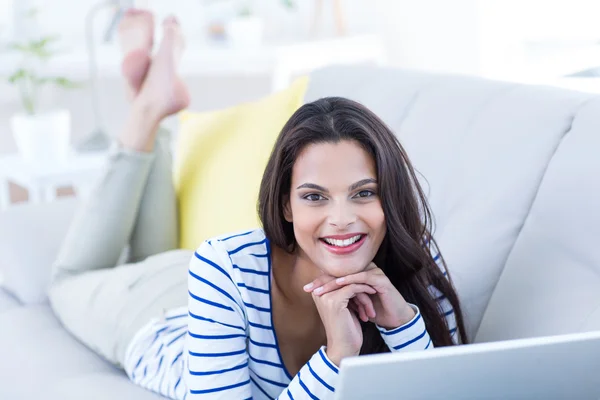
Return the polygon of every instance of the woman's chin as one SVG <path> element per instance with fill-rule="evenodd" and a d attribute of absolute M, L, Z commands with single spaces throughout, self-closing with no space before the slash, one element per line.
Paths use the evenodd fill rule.
<path fill-rule="evenodd" d="M 321 264 L 320 269 L 325 273 L 332 276 L 337 277 L 341 277 L 350 275 L 364 271 L 367 267 L 371 260 L 367 261 L 362 258 L 356 257 L 343 259 L 328 257 Z"/>

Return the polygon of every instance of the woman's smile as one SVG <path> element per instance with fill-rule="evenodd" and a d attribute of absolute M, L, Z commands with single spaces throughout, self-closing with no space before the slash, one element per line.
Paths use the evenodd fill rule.
<path fill-rule="evenodd" d="M 334 235 L 323 237 L 319 239 L 325 248 L 332 253 L 336 255 L 348 255 L 353 253 L 360 249 L 367 239 L 367 235 L 363 233 L 349 233 L 351 234 L 339 235 Z"/>

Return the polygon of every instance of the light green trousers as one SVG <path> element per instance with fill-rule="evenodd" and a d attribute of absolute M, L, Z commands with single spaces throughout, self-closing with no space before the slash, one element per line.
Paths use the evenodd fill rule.
<path fill-rule="evenodd" d="M 187 270 L 192 251 L 176 250 L 178 242 L 177 205 L 172 179 L 168 132 L 160 130 L 153 153 L 141 153 L 117 148 L 112 152 L 105 172 L 90 195 L 82 204 L 76 214 L 53 267 L 53 278 L 49 294 L 51 304 L 56 315 L 67 329 L 82 342 L 115 365 L 122 366 L 127 347 L 136 332 L 152 319 L 158 317 L 164 309 L 185 306 L 187 302 Z M 117 265 L 127 247 L 129 251 L 126 264 Z"/>

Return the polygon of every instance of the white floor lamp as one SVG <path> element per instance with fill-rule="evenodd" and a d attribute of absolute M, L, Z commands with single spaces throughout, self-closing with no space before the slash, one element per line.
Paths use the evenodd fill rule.
<path fill-rule="evenodd" d="M 103 124 L 99 101 L 97 64 L 96 55 L 96 46 L 94 38 L 93 22 L 99 10 L 110 7 L 114 10 L 109 24 L 105 31 L 103 40 L 107 42 L 111 40 L 121 18 L 126 9 L 133 6 L 133 0 L 106 0 L 94 5 L 86 15 L 85 24 L 86 45 L 88 53 L 89 77 L 89 82 L 91 93 L 92 108 L 95 128 L 93 132 L 85 137 L 75 145 L 75 149 L 79 152 L 90 152 L 106 150 L 110 145 L 111 139 L 104 129 Z"/>

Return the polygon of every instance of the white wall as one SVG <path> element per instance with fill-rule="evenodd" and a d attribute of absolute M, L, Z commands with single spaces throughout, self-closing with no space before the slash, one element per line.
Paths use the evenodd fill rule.
<path fill-rule="evenodd" d="M 506 0 L 499 2 L 481 0 L 479 6 L 482 75 L 495 78 L 531 83 L 548 83 L 563 76 L 583 69 L 600 66 L 600 25 L 598 18 L 600 14 L 600 3 L 596 0 L 562 0 L 558 1 L 532 0 Z"/>
<path fill-rule="evenodd" d="M 85 17 L 91 6 L 99 2 L 92 0 L 19 0 L 14 3 L 14 13 L 20 13 L 34 6 L 40 7 L 39 26 L 33 30 L 39 33 L 60 33 L 63 49 L 72 53 L 84 53 Z M 270 77 L 261 75 L 220 77 L 216 76 L 197 76 L 191 73 L 184 77 L 192 94 L 191 109 L 200 110 L 219 108 L 262 97 L 269 92 Z M 267 20 L 267 40 L 276 40 L 308 37 L 312 10 L 311 1 L 299 0 L 297 9 L 293 13 L 280 6 L 277 0 L 255 0 L 257 12 Z M 204 29 L 209 16 L 204 14 L 199 1 L 183 0 L 137 0 L 138 5 L 146 6 L 154 11 L 158 22 L 168 14 L 173 13 L 180 19 L 187 40 L 187 52 L 201 51 L 198 43 L 203 40 Z M 73 117 L 73 141 L 76 142 L 95 128 L 92 112 L 89 88 L 73 91 L 45 90 L 40 98 L 41 108 L 62 107 L 70 109 Z M 102 76 L 99 84 L 101 111 L 106 130 L 111 134 L 116 134 L 127 111 L 121 83 L 112 72 Z M 0 154 L 14 152 L 15 145 L 10 133 L 9 120 L 11 115 L 20 110 L 16 90 L 0 81 Z M 373 31 L 374 18 L 369 17 L 369 4 L 361 0 L 348 0 L 346 8 L 350 33 Z M 101 11 L 94 20 L 96 38 L 99 43 L 110 15 L 108 11 Z M 330 11 L 326 9 L 323 14 L 323 23 L 319 32 L 320 37 L 329 35 L 334 31 Z M 32 27 L 18 22 L 11 28 L 20 37 Z M 85 75 L 85 64 L 77 74 L 70 74 L 68 69 L 60 72 L 79 80 Z M 116 43 L 101 46 L 117 47 Z"/>
<path fill-rule="evenodd" d="M 448 73 L 473 74 L 492 78 L 531 82 L 540 82 L 586 65 L 600 64 L 600 25 L 597 18 L 600 13 L 600 2 L 596 0 L 502 0 L 343 0 L 349 33 L 378 32 L 386 44 L 388 60 L 392 66 Z M 270 90 L 268 76 L 237 76 L 226 78 L 189 76 L 195 110 L 220 107 L 262 96 Z M 0 5 L 12 3 L 21 8 L 36 4 L 43 6 L 42 31 L 62 33 L 65 47 L 74 51 L 83 51 L 84 16 L 95 0 L 0 0 Z M 277 0 L 255 0 L 257 11 L 267 22 L 267 36 L 269 40 L 278 40 L 308 37 L 314 2 L 309 0 L 297 0 L 298 9 L 291 13 L 280 6 Z M 211 17 L 201 10 L 201 0 L 137 0 L 138 4 L 147 6 L 154 10 L 159 19 L 172 12 L 179 16 L 188 41 L 188 52 L 198 48 L 193 44 L 202 39 L 206 22 Z M 74 112 L 74 136 L 79 136 L 93 129 L 88 94 L 84 91 L 64 93 L 50 92 L 44 96 L 44 103 L 71 108 Z M 101 83 L 103 111 L 109 130 L 116 131 L 126 110 L 118 80 L 108 77 Z M 14 91 L 0 82 L 0 153 L 15 151 L 8 130 L 8 117 L 19 108 Z M 326 8 L 320 32 L 321 37 L 334 33 L 331 10 Z M 548 40 L 567 46 L 577 43 L 582 45 L 566 52 L 547 45 Z M 105 11 L 99 15 L 95 25 L 98 37 L 109 16 Z M 4 56 L 0 52 L 0 68 Z M 0 18 L 0 26 L 6 18 Z"/>
<path fill-rule="evenodd" d="M 380 32 L 386 43 L 391 64 L 395 66 L 441 72 L 476 74 L 480 72 L 480 53 L 478 37 L 479 26 L 477 0 L 374 0 Z"/>

